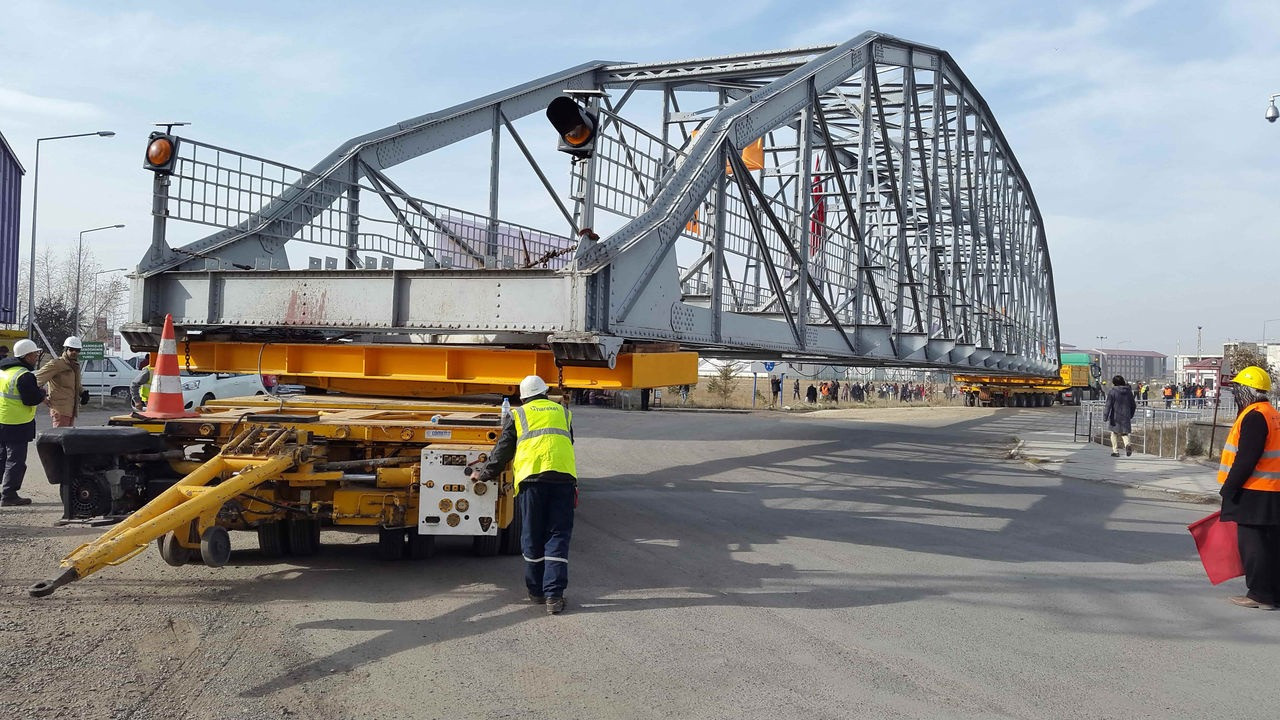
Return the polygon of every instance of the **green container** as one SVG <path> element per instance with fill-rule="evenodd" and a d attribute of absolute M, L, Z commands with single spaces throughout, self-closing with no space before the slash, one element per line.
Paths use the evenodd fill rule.
<path fill-rule="evenodd" d="M 1090 355 L 1086 353 L 1062 353 L 1060 357 L 1062 365 L 1081 365 L 1086 366 L 1090 365 L 1092 360 Z"/>

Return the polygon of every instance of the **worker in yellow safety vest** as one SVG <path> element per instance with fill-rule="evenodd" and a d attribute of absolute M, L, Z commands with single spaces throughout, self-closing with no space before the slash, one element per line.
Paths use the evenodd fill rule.
<path fill-rule="evenodd" d="M 1221 486 L 1222 505 L 1221 520 L 1237 522 L 1237 537 L 1248 592 L 1241 596 L 1232 596 L 1228 599 L 1238 606 L 1274 610 L 1280 599 L 1280 413 L 1271 403 L 1268 396 L 1272 386 L 1268 371 L 1251 365 L 1240 371 L 1233 380 L 1233 393 L 1240 412 L 1223 445 L 1217 479 Z"/>
<path fill-rule="evenodd" d="M 140 411 L 145 409 L 149 394 L 150 387 L 152 380 L 152 370 L 150 362 L 150 356 L 148 355 L 144 364 L 130 386 L 131 403 L 134 409 Z"/>
<path fill-rule="evenodd" d="M 25 476 L 28 447 L 36 432 L 35 414 L 37 406 L 46 399 L 46 392 L 38 386 L 34 372 L 40 353 L 38 347 L 32 340 L 23 338 L 14 344 L 14 356 L 0 361 L 0 463 L 3 467 L 3 477 L 0 483 L 0 506 L 21 506 L 30 504 L 31 500 L 18 494 Z"/>
<path fill-rule="evenodd" d="M 515 497 L 521 516 L 521 544 L 525 568 L 525 581 L 530 602 L 544 604 L 549 614 L 560 614 L 565 607 L 564 594 L 568 580 L 568 553 L 577 498 L 577 473 L 572 430 L 572 415 L 568 409 L 547 398 L 548 386 L 539 376 L 531 375 L 522 380 L 519 387 L 521 405 L 511 408 L 509 417 L 504 411 L 502 431 L 488 461 L 476 474 L 482 480 L 497 477 L 510 461 L 514 478 Z"/>

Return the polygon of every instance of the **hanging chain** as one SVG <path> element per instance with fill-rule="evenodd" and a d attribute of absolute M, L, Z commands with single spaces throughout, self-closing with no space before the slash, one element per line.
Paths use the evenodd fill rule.
<path fill-rule="evenodd" d="M 191 365 L 190 342 L 189 337 L 184 337 L 184 346 L 185 368 L 189 374 L 191 371 Z"/>
<path fill-rule="evenodd" d="M 564 384 L 564 375 L 563 366 L 557 363 L 558 379 L 558 387 L 561 397 L 561 402 L 562 406 L 567 407 L 570 405 L 568 394 Z"/>

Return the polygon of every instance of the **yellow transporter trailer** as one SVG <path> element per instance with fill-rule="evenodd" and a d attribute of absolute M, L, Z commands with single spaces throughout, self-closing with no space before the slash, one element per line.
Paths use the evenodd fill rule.
<path fill-rule="evenodd" d="M 49 480 L 61 486 L 66 507 L 80 514 L 130 514 L 100 537 L 63 558 L 61 575 L 30 587 L 31 595 L 43 597 L 65 584 L 135 556 L 154 542 L 163 561 L 176 566 L 195 560 L 217 567 L 229 561 L 232 530 L 256 532 L 259 549 L 268 557 L 317 553 L 322 527 L 366 528 L 378 531 L 378 556 L 386 560 L 430 557 L 437 535 L 471 537 L 475 554 L 519 553 L 519 515 L 514 510 L 509 473 L 481 483 L 469 470 L 486 459 L 501 430 L 499 402 L 456 402 L 317 394 L 216 400 L 200 408 L 196 417 L 156 421 L 134 415 L 115 417 L 107 428 L 56 428 L 39 436 L 37 446 Z M 424 346 L 269 346 L 212 343 L 183 350 L 194 370 L 246 371 L 239 359 L 263 362 L 262 371 L 316 384 L 335 382 L 358 388 L 358 373 L 364 373 L 375 390 L 514 392 L 520 379 L 529 374 L 549 375 L 554 388 L 639 388 L 696 382 L 697 353 L 633 353 L 620 356 L 615 368 L 555 367 L 549 351 L 443 348 Z"/>
<path fill-rule="evenodd" d="M 957 375 L 953 378 L 961 387 L 966 399 L 966 405 L 974 406 L 1045 407 L 1057 402 L 1061 404 L 1079 404 L 1083 394 L 1092 388 L 1091 364 L 1086 360 L 1082 362 L 1064 353 L 1058 377 L 1030 377 Z"/>

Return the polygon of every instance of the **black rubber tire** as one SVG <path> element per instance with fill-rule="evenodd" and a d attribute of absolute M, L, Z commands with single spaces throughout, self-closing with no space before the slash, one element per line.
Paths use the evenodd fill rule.
<path fill-rule="evenodd" d="M 521 554 L 522 513 L 517 505 L 510 523 L 506 528 L 499 530 L 499 552 L 504 555 L 517 555 Z"/>
<path fill-rule="evenodd" d="M 435 555 L 435 536 L 431 535 L 419 534 L 415 528 L 410 528 L 407 532 L 407 557 L 411 560 L 425 560 Z"/>
<path fill-rule="evenodd" d="M 230 560 L 231 548 L 229 533 L 224 527 L 214 526 L 205 530 L 201 537 L 200 548 L 201 559 L 206 566 L 213 567 L 222 567 Z"/>
<path fill-rule="evenodd" d="M 406 548 L 406 531 L 402 528 L 379 528 L 379 536 L 377 550 L 379 559 L 385 561 L 397 561 L 405 558 Z"/>
<path fill-rule="evenodd" d="M 477 556 L 486 557 L 495 556 L 499 554 L 499 542 L 500 538 L 498 534 L 490 535 L 475 536 L 473 539 L 473 554 Z"/>
<path fill-rule="evenodd" d="M 156 544 L 160 555 L 166 564 L 177 567 L 187 564 L 190 560 L 191 554 L 188 549 L 178 544 L 176 536 L 172 531 L 157 539 Z"/>
<path fill-rule="evenodd" d="M 111 397 L 128 400 L 130 396 L 130 391 L 128 387 L 115 387 L 110 390 Z"/>
<path fill-rule="evenodd" d="M 286 554 L 287 549 L 283 526 L 280 521 L 262 522 L 257 528 L 258 542 L 261 553 L 265 558 L 278 558 Z"/>
<path fill-rule="evenodd" d="M 200 400 L 196 407 L 204 405 L 216 397 L 211 393 L 206 393 Z"/>
<path fill-rule="evenodd" d="M 316 554 L 319 548 L 319 523 L 311 518 L 293 518 L 285 521 L 285 532 L 290 553 L 296 556 L 304 557 Z"/>
<path fill-rule="evenodd" d="M 80 518 L 90 518 L 108 514 L 111 509 L 111 497 L 109 489 L 93 475 L 80 474 L 70 479 L 66 486 L 67 495 L 64 499 L 64 509 L 69 517 Z"/>

